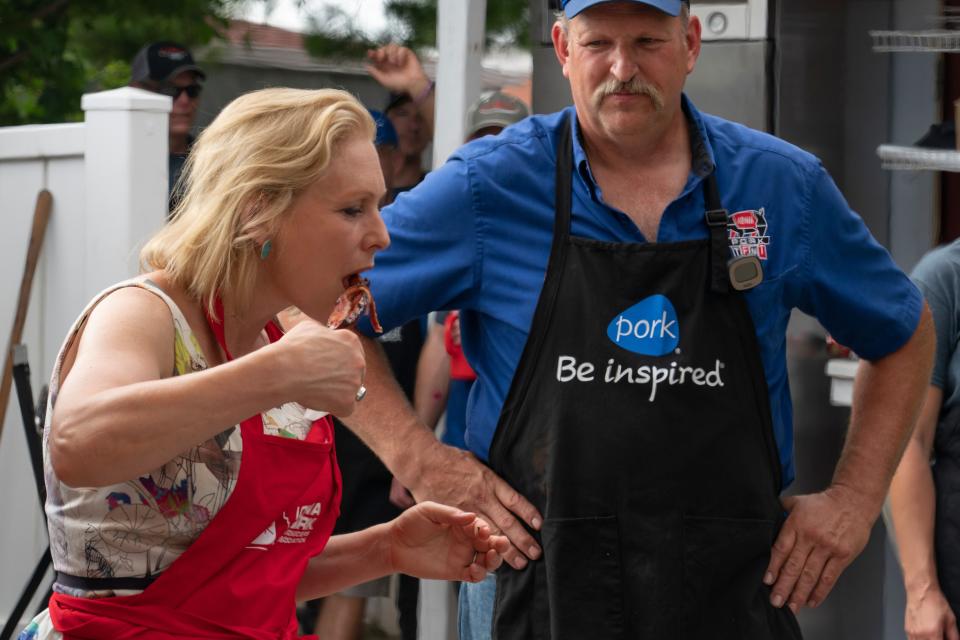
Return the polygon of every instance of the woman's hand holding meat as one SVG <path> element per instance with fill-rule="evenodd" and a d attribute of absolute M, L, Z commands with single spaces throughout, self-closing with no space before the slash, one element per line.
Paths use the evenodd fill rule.
<path fill-rule="evenodd" d="M 351 415 L 356 405 L 356 394 L 362 384 L 365 368 L 363 350 L 356 335 L 350 330 L 333 330 L 310 318 L 304 318 L 279 341 L 269 348 L 276 350 L 290 387 L 293 391 L 291 399 L 313 410 L 327 412 L 339 416 Z"/>

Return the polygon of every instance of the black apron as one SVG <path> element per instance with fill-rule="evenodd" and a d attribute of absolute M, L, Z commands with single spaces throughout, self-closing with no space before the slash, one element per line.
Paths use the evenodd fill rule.
<path fill-rule="evenodd" d="M 737 640 L 801 638 L 799 628 L 790 609 L 772 607 L 762 579 L 782 519 L 780 465 L 772 429 L 768 393 L 753 324 L 743 296 L 729 288 L 726 212 L 722 211 L 713 175 L 705 183 L 711 240 L 660 244 L 606 242 L 571 236 L 571 134 L 568 120 L 558 144 L 556 215 L 553 244 L 543 287 L 525 348 L 502 411 L 490 452 L 491 467 L 540 510 L 545 519 L 538 537 L 545 555 L 519 572 L 505 565 L 498 574 L 493 636 L 498 640 L 628 639 L 633 640 Z"/>
<path fill-rule="evenodd" d="M 941 419 L 936 429 L 933 450 L 934 463 L 932 468 L 936 492 L 935 541 L 936 564 L 941 588 L 953 611 L 960 612 L 960 405 L 947 412 Z"/>

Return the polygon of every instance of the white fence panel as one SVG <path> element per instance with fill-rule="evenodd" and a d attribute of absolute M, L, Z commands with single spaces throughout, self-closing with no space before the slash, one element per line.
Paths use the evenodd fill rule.
<path fill-rule="evenodd" d="M 170 109 L 170 98 L 126 88 L 83 97 L 88 123 L 0 128 L 0 198 L 3 203 L 4 232 L 0 236 L 0 345 L 0 358 L 10 335 L 38 191 L 45 188 L 53 194 L 53 208 L 36 272 L 22 342 L 27 344 L 34 394 L 49 380 L 54 360 L 68 328 L 93 294 L 109 284 L 135 274 L 137 247 L 163 222 L 166 210 L 167 168 L 167 114 Z M 15 389 L 6 408 L 0 447 L 0 564 L 0 625 L 4 624 L 48 541 L 34 485 Z M 36 597 L 23 620 L 29 620 L 38 603 Z"/>

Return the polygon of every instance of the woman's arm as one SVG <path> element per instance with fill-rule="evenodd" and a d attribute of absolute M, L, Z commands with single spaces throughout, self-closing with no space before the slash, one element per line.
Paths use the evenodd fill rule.
<path fill-rule="evenodd" d="M 942 389 L 931 385 L 928 389 L 917 425 L 894 476 L 889 495 L 900 560 L 903 570 L 907 601 L 905 616 L 905 628 L 909 638 L 945 637 L 954 640 L 958 639 L 955 617 L 941 591 L 938 580 L 934 549 L 935 489 L 930 466 L 930 455 L 943 396 Z"/>
<path fill-rule="evenodd" d="M 362 353 L 355 335 L 348 331 L 331 331 L 313 322 L 288 334 L 282 341 L 255 351 L 232 362 L 187 375 L 170 377 L 174 367 L 174 333 L 169 307 L 155 295 L 138 287 L 119 289 L 100 302 L 91 313 L 79 339 L 68 372 L 61 385 L 52 417 L 50 440 L 51 461 L 59 479 L 72 487 L 103 486 L 130 479 L 163 465 L 185 451 L 258 412 L 295 399 L 313 408 L 351 413 L 362 370 Z"/>
<path fill-rule="evenodd" d="M 478 582 L 490 571 L 496 569 L 502 560 L 500 556 L 510 545 L 505 537 L 491 535 L 489 525 L 472 514 L 431 502 L 422 502 L 392 521 L 354 533 L 332 537 L 323 552 L 311 559 L 297 589 L 297 601 L 314 599 L 340 591 L 347 587 L 397 572 L 430 579 Z"/>

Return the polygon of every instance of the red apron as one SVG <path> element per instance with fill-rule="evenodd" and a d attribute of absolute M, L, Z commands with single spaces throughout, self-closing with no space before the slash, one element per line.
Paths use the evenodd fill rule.
<path fill-rule="evenodd" d="M 263 418 L 258 414 L 240 425 L 243 443 L 240 471 L 235 488 L 222 509 L 185 552 L 140 594 L 96 599 L 71 597 L 55 592 L 49 602 L 50 619 L 66 640 L 95 639 L 169 640 L 175 638 L 227 639 L 244 638 L 271 640 L 298 638 L 295 611 L 295 590 L 309 559 L 323 551 L 339 514 L 341 479 L 334 448 L 332 420 L 327 416 L 315 422 L 306 441 L 263 434 Z M 229 361 L 222 323 L 209 321 Z M 265 328 L 271 342 L 278 340 L 283 333 L 271 322 Z M 217 316 L 224 317 L 218 303 Z"/>

